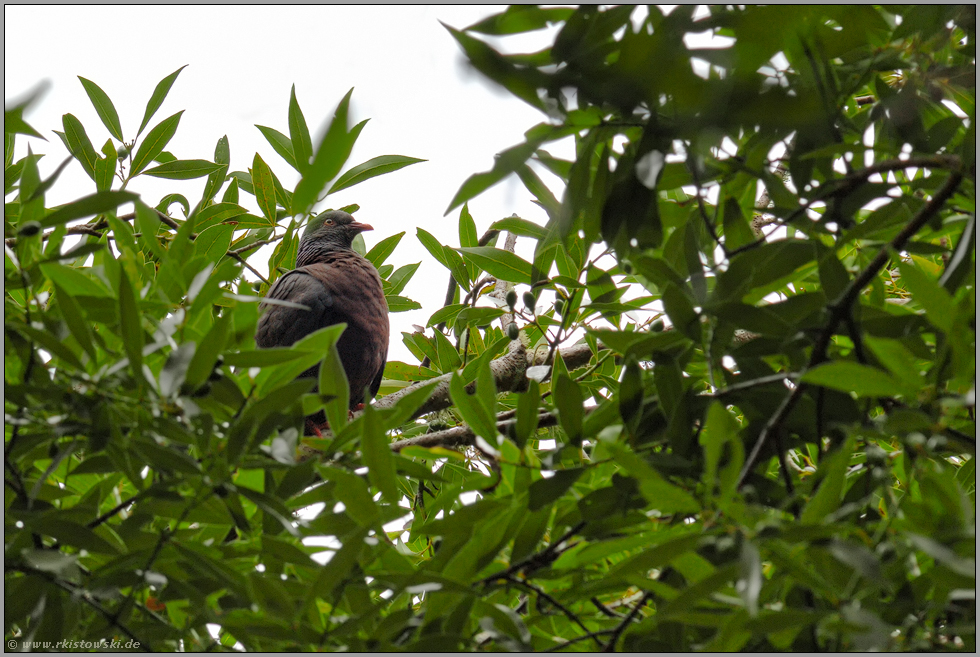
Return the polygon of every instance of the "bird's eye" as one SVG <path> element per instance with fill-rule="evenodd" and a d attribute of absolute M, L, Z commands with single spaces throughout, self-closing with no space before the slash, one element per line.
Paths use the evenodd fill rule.
<path fill-rule="evenodd" d="M 333 225 L 335 221 L 327 219 L 329 220 L 325 220 L 324 224 L 327 225 Z"/>

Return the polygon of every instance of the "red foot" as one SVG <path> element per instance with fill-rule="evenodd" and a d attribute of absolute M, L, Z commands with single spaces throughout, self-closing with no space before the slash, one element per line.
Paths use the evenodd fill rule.
<path fill-rule="evenodd" d="M 307 417 L 305 425 L 305 435 L 313 435 L 322 438 L 322 431 L 330 428 L 326 421 L 322 425 L 318 425 L 311 419 Z"/>

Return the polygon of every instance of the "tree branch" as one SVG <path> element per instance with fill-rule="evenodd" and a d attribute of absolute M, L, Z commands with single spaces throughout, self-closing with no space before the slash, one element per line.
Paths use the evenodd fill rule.
<path fill-rule="evenodd" d="M 518 340 L 510 342 L 509 353 L 490 362 L 491 373 L 494 379 L 498 393 L 526 391 L 527 383 L 525 374 L 527 367 L 543 364 L 547 358 L 547 354 L 528 352 L 521 342 Z M 374 402 L 374 408 L 380 410 L 394 407 L 401 399 L 418 389 L 434 382 L 438 382 L 428 400 L 413 414 L 413 418 L 445 409 L 452 405 L 449 393 L 449 383 L 453 373 L 448 373 L 435 378 L 416 382 L 407 387 L 385 396 Z M 592 350 L 586 342 L 560 350 L 561 355 L 569 371 L 573 371 L 588 364 L 592 357 Z M 355 411 L 355 418 L 364 411 Z"/>
<path fill-rule="evenodd" d="M 73 597 L 77 597 L 96 611 L 113 627 L 117 629 L 137 644 L 143 651 L 152 652 L 150 645 L 117 619 L 114 614 L 93 599 L 89 591 L 57 577 L 53 574 L 23 565 L 5 567 L 5 570 L 16 570 L 28 576 L 33 576 L 41 578 L 62 589 Z"/>
<path fill-rule="evenodd" d="M 901 251 L 912 236 L 926 224 L 955 192 L 964 175 L 958 168 L 950 173 L 945 183 L 888 245 L 882 247 L 869 264 L 847 287 L 837 300 L 828 305 L 830 316 L 826 324 L 816 339 L 809 363 L 802 374 L 825 361 L 830 341 L 841 321 L 851 313 L 852 307 L 863 290 L 889 261 L 891 251 Z M 736 486 L 740 487 L 748 474 L 755 466 L 760 453 L 769 436 L 778 431 L 807 388 L 807 384 L 801 382 L 785 397 L 760 433 L 740 473 Z M 931 158 L 910 158 L 906 163 L 914 159 L 935 159 Z M 941 157 L 946 161 L 950 157 Z"/>
<path fill-rule="evenodd" d="M 474 445 L 476 436 L 472 429 L 465 424 L 445 430 L 430 433 L 394 442 L 389 446 L 393 451 L 398 452 L 407 447 L 415 446 L 426 447 L 435 447 L 439 446 L 448 447 L 464 445 L 470 446 Z M 551 413 L 545 413 L 538 416 L 538 428 L 558 426 L 558 417 Z M 505 434 L 509 426 L 515 424 L 514 420 L 506 419 L 497 422 L 497 428 L 500 433 Z"/>
<path fill-rule="evenodd" d="M 602 648 L 602 644 L 598 639 L 585 625 L 579 617 L 552 596 L 539 587 L 527 581 L 511 576 L 507 576 L 505 581 L 527 589 L 533 592 L 559 610 L 570 620 L 580 627 L 583 631 L 595 641 L 597 647 Z"/>
<path fill-rule="evenodd" d="M 621 635 L 638 614 L 641 609 L 652 598 L 652 594 L 646 592 L 622 622 L 613 630 L 613 634 L 603 650 L 603 652 L 614 652 L 617 643 Z"/>

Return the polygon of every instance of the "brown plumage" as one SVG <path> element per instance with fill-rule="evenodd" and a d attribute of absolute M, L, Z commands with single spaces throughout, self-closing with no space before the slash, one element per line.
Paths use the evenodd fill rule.
<path fill-rule="evenodd" d="M 259 319 L 255 343 L 261 348 L 288 346 L 318 329 L 345 322 L 348 326 L 336 345 L 350 385 L 350 408 L 355 409 L 364 401 L 366 387 L 372 399 L 379 389 L 387 356 L 389 332 L 388 311 L 380 277 L 371 263 L 352 249 L 352 241 L 359 232 L 373 229 L 370 225 L 358 223 L 347 212 L 331 211 L 320 214 L 310 222 L 299 245 L 296 268 L 279 278 L 267 293 L 266 297 L 302 304 L 311 310 L 262 303 L 265 312 Z M 318 377 L 319 364 L 300 375 Z M 322 423 L 322 414 L 314 422 Z"/>

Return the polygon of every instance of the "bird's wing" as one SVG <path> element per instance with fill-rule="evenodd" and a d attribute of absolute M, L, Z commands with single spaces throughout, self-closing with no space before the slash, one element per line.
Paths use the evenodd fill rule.
<path fill-rule="evenodd" d="M 352 402 L 360 401 L 364 387 L 368 387 L 373 398 L 379 389 L 387 357 L 389 334 L 388 310 L 381 281 L 374 266 L 362 257 L 353 253 L 333 255 L 323 261 L 303 267 L 310 275 L 315 277 L 334 298 L 335 321 L 348 323 L 349 328 L 338 344 L 340 355 L 345 364 L 352 391 Z"/>
<path fill-rule="evenodd" d="M 266 310 L 259 320 L 256 335 L 256 343 L 258 347 L 265 348 L 291 345 L 303 337 L 323 327 L 343 321 L 337 317 L 334 294 L 323 285 L 318 278 L 309 274 L 303 267 L 289 272 L 279 278 L 266 295 L 269 298 L 305 305 L 310 310 L 264 303 Z"/>

